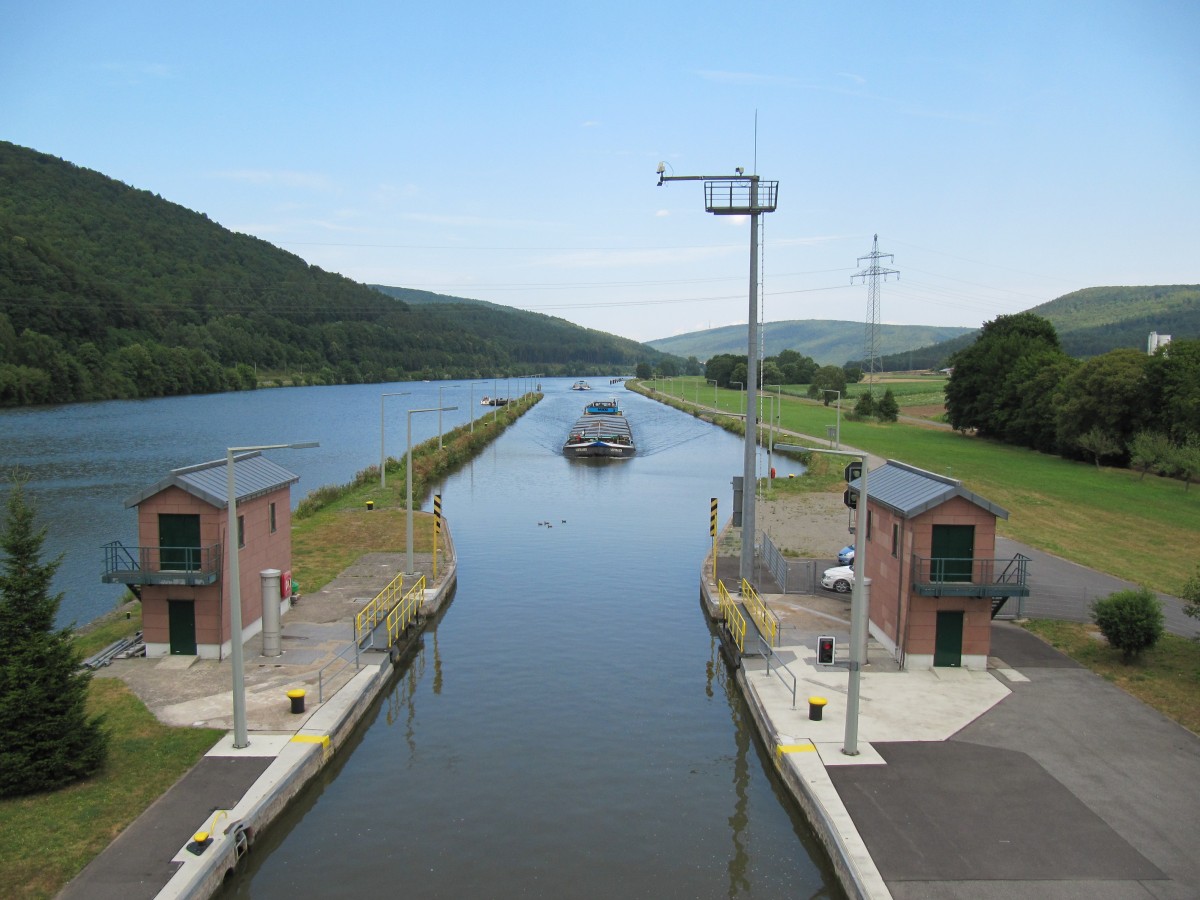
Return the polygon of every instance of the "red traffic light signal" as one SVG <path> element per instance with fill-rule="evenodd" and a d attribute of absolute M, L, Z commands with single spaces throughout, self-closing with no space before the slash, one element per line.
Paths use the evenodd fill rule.
<path fill-rule="evenodd" d="M 817 640 L 817 663 L 821 665 L 833 665 L 835 656 L 836 644 L 836 639 L 832 636 L 819 636 Z"/>

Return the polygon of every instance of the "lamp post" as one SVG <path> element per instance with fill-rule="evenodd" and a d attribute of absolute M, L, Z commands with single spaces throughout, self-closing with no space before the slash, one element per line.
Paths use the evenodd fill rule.
<path fill-rule="evenodd" d="M 411 425 L 413 413 L 438 412 L 439 416 L 442 411 L 456 410 L 458 406 L 444 407 L 439 406 L 435 408 L 414 409 L 408 410 L 407 425 L 407 449 L 406 458 L 407 462 L 406 475 L 407 501 L 406 505 L 407 561 L 406 575 L 415 575 L 414 562 L 413 537 L 413 507 L 412 444 Z"/>
<path fill-rule="evenodd" d="M 245 699 L 241 596 L 239 554 L 240 550 L 237 523 L 237 500 L 235 470 L 235 454 L 257 452 L 276 449 L 302 449 L 318 447 L 320 443 L 313 441 L 279 444 L 228 448 L 226 460 L 227 520 L 226 546 L 233 544 L 229 556 L 229 576 L 231 584 L 231 649 L 233 717 L 234 732 L 233 749 L 242 749 L 249 746 Z"/>
<path fill-rule="evenodd" d="M 443 407 L 442 394 L 444 385 L 439 384 L 438 391 L 438 447 L 439 453 L 443 448 L 443 431 L 441 411 L 445 408 Z M 458 387 L 458 385 L 453 385 L 452 388 Z M 452 407 L 454 410 L 458 407 Z"/>
<path fill-rule="evenodd" d="M 844 451 L 785 444 L 779 444 L 780 449 L 849 457 L 861 460 L 860 487 L 856 507 L 854 581 L 851 598 L 851 625 L 849 675 L 843 753 L 850 756 L 858 755 L 858 724 L 860 701 L 861 675 L 867 631 L 867 606 L 869 602 L 869 580 L 866 576 L 866 562 L 868 543 L 865 528 L 866 511 L 868 504 L 868 475 L 869 461 L 867 452 Z"/>
<path fill-rule="evenodd" d="M 748 301 L 747 412 L 755 411 L 758 376 L 758 314 L 759 220 L 762 214 L 776 210 L 778 181 L 762 181 L 757 174 L 746 175 L 741 167 L 736 168 L 736 176 L 666 176 L 666 164 L 660 162 L 657 169 L 659 187 L 669 181 L 704 181 L 706 211 L 719 215 L 742 215 L 750 218 L 750 253 Z M 742 503 L 742 536 L 749 535 L 749 540 L 743 539 L 739 566 L 741 578 L 749 582 L 754 581 L 755 523 L 755 489 L 743 490 Z M 747 419 L 743 455 L 743 484 L 756 486 L 757 440 L 757 421 L 752 423 Z"/>
<path fill-rule="evenodd" d="M 486 381 L 477 381 L 471 382 L 470 389 L 471 416 L 470 431 L 473 435 L 473 429 L 475 417 L 475 406 L 473 398 L 473 389 L 475 385 L 486 385 Z"/>
<path fill-rule="evenodd" d="M 840 449 L 840 411 L 841 391 L 838 390 L 826 389 L 823 394 L 834 393 L 837 395 L 836 405 L 837 403 L 836 436 L 836 440 L 835 445 L 836 449 Z"/>
<path fill-rule="evenodd" d="M 409 395 L 411 392 L 394 392 L 381 394 L 381 402 L 380 425 L 381 429 L 380 450 L 380 468 L 381 476 L 380 485 L 381 489 L 386 488 L 386 465 L 385 442 L 384 419 L 384 398 L 391 396 L 402 396 Z"/>

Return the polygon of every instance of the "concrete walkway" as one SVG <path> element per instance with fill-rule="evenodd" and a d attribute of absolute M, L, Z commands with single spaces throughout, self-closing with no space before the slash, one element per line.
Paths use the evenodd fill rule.
<path fill-rule="evenodd" d="M 303 595 L 283 617 L 281 656 L 263 657 L 261 637 L 250 638 L 244 647 L 248 748 L 233 749 L 232 733 L 222 738 L 200 762 L 134 821 L 58 895 L 65 900 L 148 900 L 152 898 L 202 898 L 210 896 L 253 843 L 256 836 L 317 773 L 345 741 L 388 680 L 396 657 L 382 650 L 354 653 L 353 619 L 359 610 L 407 566 L 406 554 L 366 554 L 322 590 Z M 116 660 L 96 676 L 122 678 L 159 719 L 170 724 L 233 728 L 230 662 L 169 657 Z M 433 618 L 453 593 L 457 570 L 451 552 L 442 557 L 438 582 L 433 582 L 430 554 L 414 555 L 415 570 L 428 578 L 421 620 Z M 304 712 L 294 712 L 286 692 L 300 687 L 306 691 Z M 211 832 L 212 841 L 201 848 L 193 839 L 198 832 Z M 418 637 L 421 627 L 410 629 L 408 642 Z M 405 578 L 406 589 L 418 580 L 413 576 Z"/>
<path fill-rule="evenodd" d="M 993 652 L 986 671 L 959 669 L 898 670 L 888 654 L 872 642 L 862 677 L 857 756 L 844 755 L 848 670 L 815 665 L 816 635 L 836 635 L 840 654 L 849 637 L 849 599 L 827 593 L 815 596 L 768 594 L 763 598 L 781 620 L 780 640 L 769 673 L 765 658 L 744 657 L 738 679 L 777 769 L 822 838 L 850 896 L 907 900 L 950 898 L 1040 900 L 1200 897 L 1200 739 L 1010 623 L 993 624 Z M 810 719 L 808 697 L 827 698 L 820 722 Z"/>

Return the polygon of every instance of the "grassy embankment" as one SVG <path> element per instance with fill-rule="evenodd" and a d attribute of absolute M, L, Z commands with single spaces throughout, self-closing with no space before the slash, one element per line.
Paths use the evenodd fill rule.
<path fill-rule="evenodd" d="M 45 898 L 53 896 L 148 806 L 190 769 L 223 734 L 222 730 L 171 727 L 161 724 L 118 678 L 93 679 L 89 697 L 89 713 L 102 716 L 110 738 L 110 753 L 104 769 L 91 779 L 50 794 L 0 800 L 0 898 Z M 302 501 L 293 520 L 293 573 L 310 590 L 325 584 L 365 552 L 400 552 L 407 547 L 405 461 L 388 459 L 388 487 L 380 490 L 378 466 L 359 473 L 348 485 L 319 487 Z M 470 460 L 540 398 L 500 409 L 493 425 L 492 417 L 476 420 L 474 434 L 467 425 L 444 434 L 440 453 L 436 437 L 413 449 L 414 498 L 418 503 L 437 482 Z M 134 601 L 80 630 L 75 641 L 83 658 L 140 629 L 140 605 Z M 432 515 L 422 512 L 414 523 L 414 550 L 428 553 L 432 546 Z M 376 509 L 366 512 L 366 500 L 373 500 Z"/>
<path fill-rule="evenodd" d="M 841 443 L 962 480 L 967 488 L 1007 509 L 1011 517 L 998 523 L 1000 533 L 1063 558 L 1175 596 L 1200 561 L 1195 536 L 1200 533 L 1200 492 L 1190 493 L 1181 482 L 1122 469 L 1104 468 L 968 436 L 943 428 L 897 423 L 851 422 L 843 405 L 841 421 Z M 836 425 L 836 409 L 785 393 L 780 404 L 783 429 L 824 439 L 827 427 Z M 695 379 L 672 379 L 669 392 L 689 409 L 695 400 Z M 718 406 L 728 412 L 740 411 L 745 396 L 737 390 L 718 390 Z M 897 392 L 904 413 L 906 395 L 927 409 L 930 386 L 922 382 L 910 393 Z M 712 406 L 712 386 L 699 392 L 702 405 Z M 733 420 L 731 430 L 744 434 L 740 420 Z M 784 390 L 802 394 L 805 386 L 786 386 Z M 658 395 L 666 393 L 660 380 Z"/>

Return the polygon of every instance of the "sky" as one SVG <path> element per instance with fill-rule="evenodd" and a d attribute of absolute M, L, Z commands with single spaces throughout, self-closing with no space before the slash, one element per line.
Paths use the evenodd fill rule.
<path fill-rule="evenodd" d="M 778 184 L 777 210 L 761 215 L 758 313 L 764 321 L 812 319 L 866 320 L 869 298 L 860 273 L 877 234 L 882 265 L 898 271 L 879 286 L 881 322 L 973 327 L 1089 286 L 1200 283 L 1200 5 L 1193 0 L 930 2 L 760 2 L 560 3 L 205 2 L 5 1 L 0 27 L 0 138 L 59 157 L 158 195 L 355 280 L 489 300 L 642 341 L 749 321 L 751 248 L 748 218 L 708 214 L 700 182 L 657 183 L 657 165 L 676 176 L 732 176 L 736 166 Z"/>

